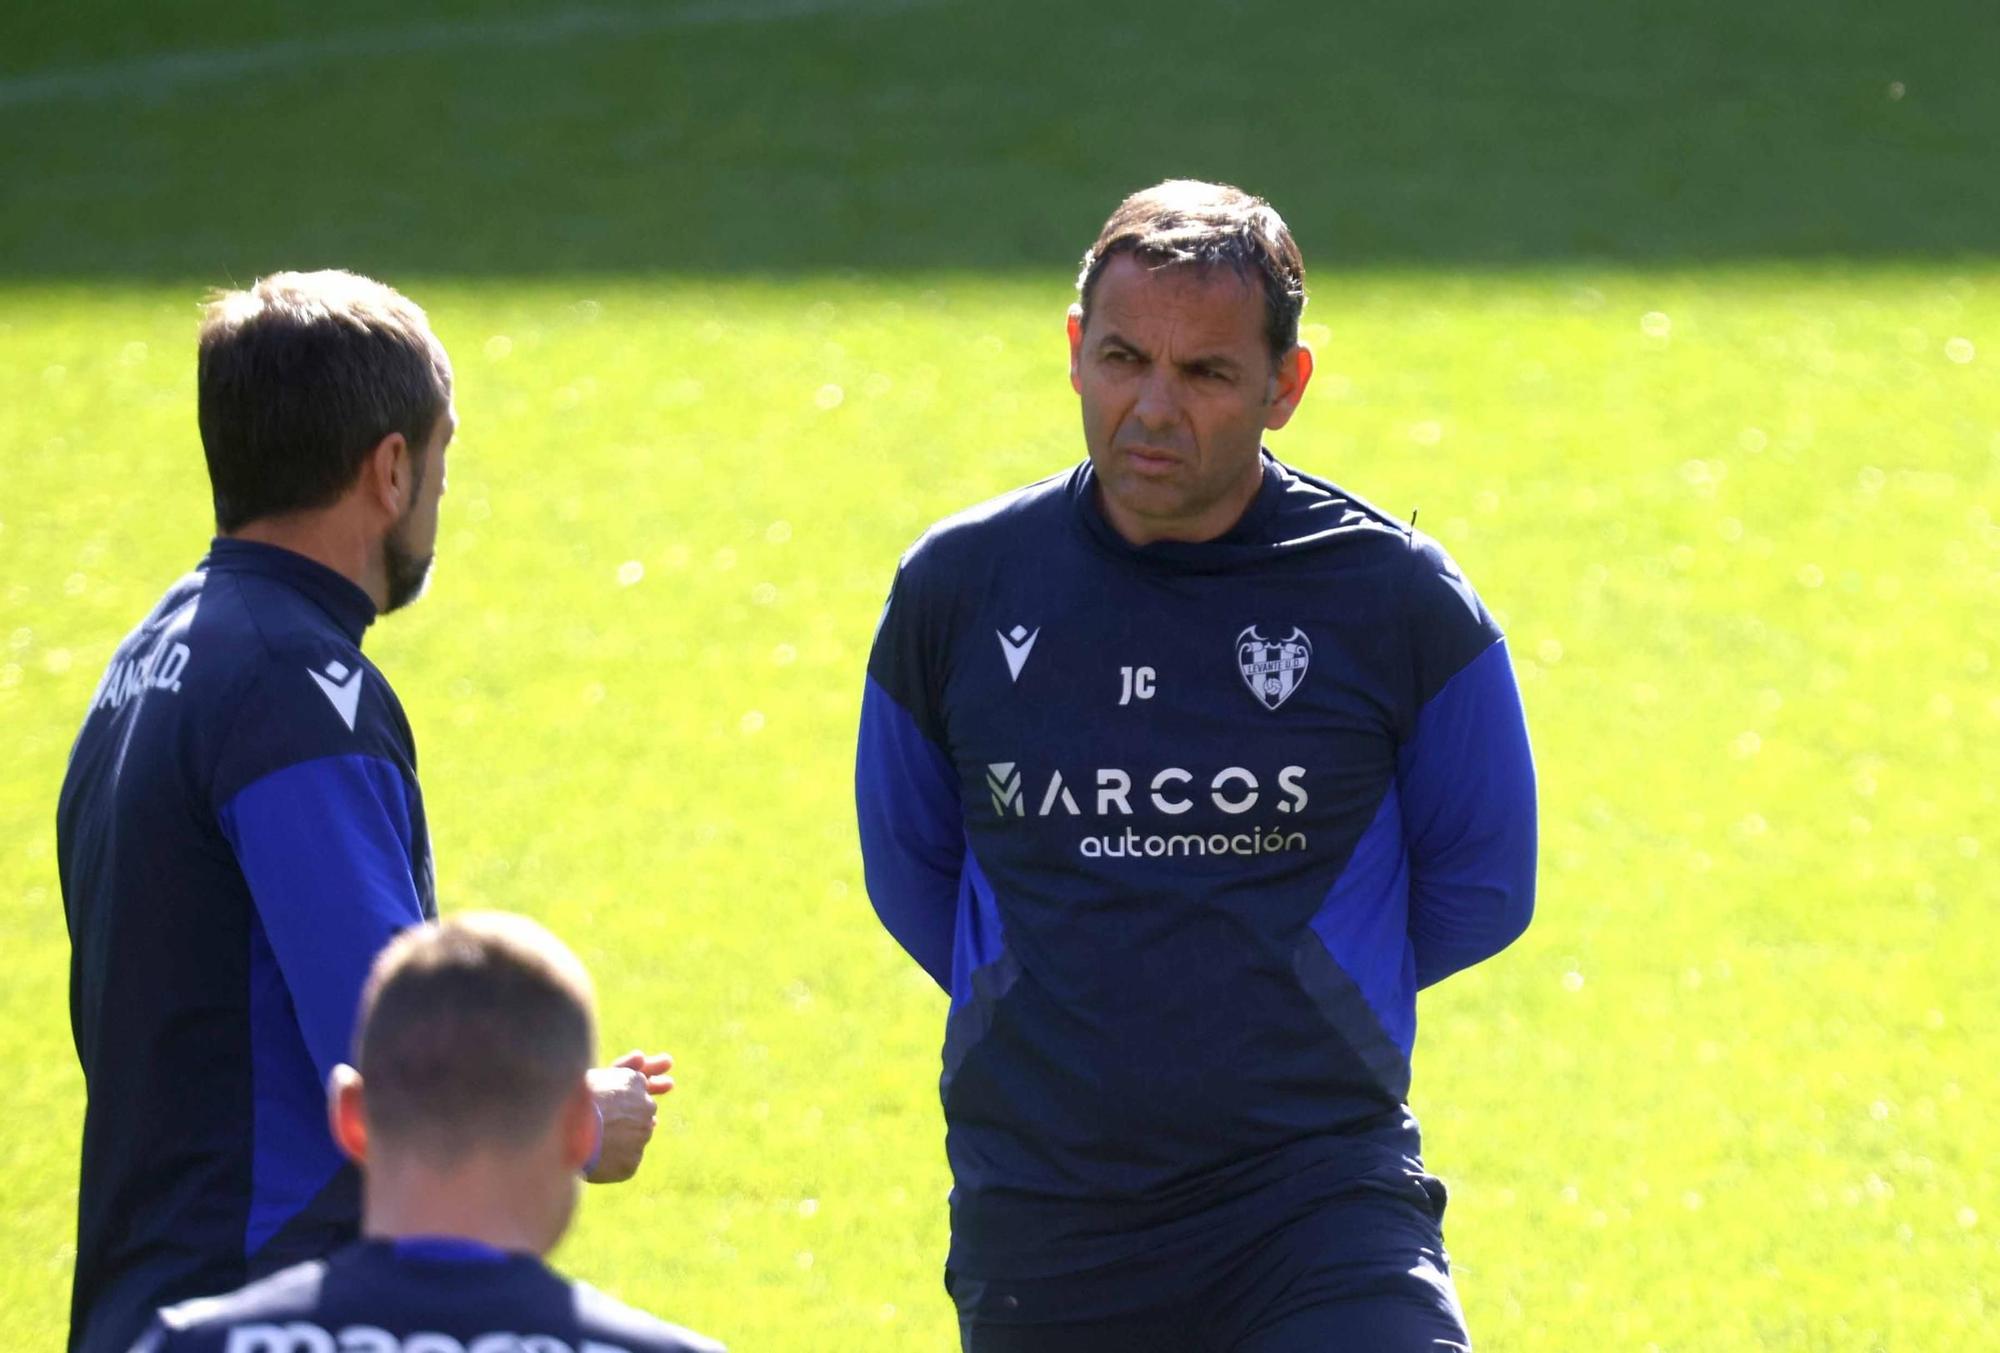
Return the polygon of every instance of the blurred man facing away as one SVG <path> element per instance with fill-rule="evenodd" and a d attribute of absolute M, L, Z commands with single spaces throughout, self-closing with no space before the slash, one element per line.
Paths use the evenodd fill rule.
<path fill-rule="evenodd" d="M 869 894 L 886 927 L 950 995 L 941 1088 L 954 1183 L 948 1285 L 971 1353 L 1438 1353 L 1467 1343 L 1441 1239 L 1444 1186 L 1426 1171 L 1408 1099 L 1418 989 L 1499 952 L 1528 924 L 1535 871 L 1535 784 L 1521 705 L 1500 630 L 1439 546 L 1332 484 L 1284 466 L 1261 446 L 1299 408 L 1313 365 L 1298 336 L 1304 266 L 1283 220 L 1262 200 L 1223 185 L 1174 181 L 1127 198 L 1087 252 L 1066 331 L 1088 458 L 1072 469 L 938 523 L 902 559 L 868 664 L 856 769 L 859 823 Z"/>
<path fill-rule="evenodd" d="M 70 1019 L 86 1086 L 70 1349 L 122 1353 L 159 1304 L 232 1289 L 250 1277 L 330 1252 L 356 1234 L 358 1183 L 328 1134 L 322 1104 L 325 1078 L 347 1053 L 358 996 L 373 958 L 398 931 L 435 916 L 432 858 L 411 730 L 393 689 L 360 649 L 368 625 L 419 596 L 431 567 L 454 418 L 451 365 L 421 309 L 387 286 L 346 272 L 282 273 L 212 301 L 200 330 L 196 397 L 218 533 L 205 556 L 120 645 L 95 693 L 72 752 L 57 812 L 59 866 L 72 949 Z M 594 1179 L 630 1176 L 653 1126 L 652 1092 L 666 1089 L 665 1061 L 634 1055 L 598 1077 L 606 1143 Z"/>
<path fill-rule="evenodd" d="M 356 1032 L 355 1065 L 335 1068 L 327 1097 L 333 1137 L 363 1175 L 363 1239 L 328 1257 L 301 1263 L 227 1296 L 189 1301 L 163 1312 L 132 1353 L 504 1353 L 716 1353 L 720 1346 L 554 1273 L 542 1261 L 563 1235 L 576 1207 L 579 1171 L 596 1147 L 597 1117 L 587 1075 L 595 1044 L 593 998 L 583 965 L 553 935 L 524 917 L 472 912 L 402 934 L 379 958 L 365 988 Z"/>

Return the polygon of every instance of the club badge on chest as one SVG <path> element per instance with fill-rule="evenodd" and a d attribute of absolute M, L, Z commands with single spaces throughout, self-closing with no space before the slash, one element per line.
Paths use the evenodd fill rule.
<path fill-rule="evenodd" d="M 1300 628 L 1293 627 L 1287 637 L 1273 639 L 1264 638 L 1254 624 L 1244 629 L 1236 638 L 1236 655 L 1239 672 L 1253 696 L 1268 709 L 1274 711 L 1286 702 L 1304 681 L 1312 656 L 1312 644 Z"/>

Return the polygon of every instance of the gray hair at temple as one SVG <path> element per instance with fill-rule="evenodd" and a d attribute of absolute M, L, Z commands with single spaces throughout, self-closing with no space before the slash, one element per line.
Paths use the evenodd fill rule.
<path fill-rule="evenodd" d="M 1306 299 L 1302 256 L 1283 219 L 1267 201 L 1229 185 L 1175 178 L 1132 194 L 1114 211 L 1083 258 L 1077 284 L 1083 321 L 1087 325 L 1096 283 L 1109 260 L 1127 252 L 1149 267 L 1227 268 L 1245 280 L 1260 283 L 1265 302 L 1267 342 L 1274 360 L 1297 346 L 1299 323 Z"/>

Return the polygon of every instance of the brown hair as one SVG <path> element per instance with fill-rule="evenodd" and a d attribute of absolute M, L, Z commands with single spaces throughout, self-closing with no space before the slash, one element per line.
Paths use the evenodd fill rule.
<path fill-rule="evenodd" d="M 1260 281 L 1266 308 L 1266 338 L 1274 360 L 1297 346 L 1299 321 L 1306 300 L 1302 256 L 1282 218 L 1268 202 L 1232 186 L 1193 180 L 1168 180 L 1128 196 L 1106 222 L 1092 247 L 1084 255 L 1077 283 L 1081 311 L 1086 325 L 1096 284 L 1109 259 L 1128 252 L 1150 267 L 1227 267 L 1242 279 Z"/>
<path fill-rule="evenodd" d="M 588 975 L 576 957 L 551 933 L 527 918 L 499 913 L 470 913 L 404 932 L 378 957 L 362 995 L 353 1051 L 364 1088 L 369 1132 L 440 1160 L 482 1145 L 520 1146 L 546 1131 L 563 1103 L 582 1082 L 595 1054 L 594 1000 Z"/>
<path fill-rule="evenodd" d="M 260 518 L 330 505 L 354 482 L 365 454 L 391 433 L 403 433 L 414 453 L 421 453 L 451 400 L 452 367 L 420 307 L 382 283 L 350 272 L 274 273 L 245 290 L 215 293 L 206 306 L 198 340 L 198 420 L 211 483 L 217 528 L 226 534 Z"/>

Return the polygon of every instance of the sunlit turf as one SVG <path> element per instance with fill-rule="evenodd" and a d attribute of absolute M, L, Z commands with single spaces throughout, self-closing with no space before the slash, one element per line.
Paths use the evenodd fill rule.
<path fill-rule="evenodd" d="M 1488 1350 L 1973 1347 L 2000 1304 L 1991 1058 L 2000 1041 L 2000 947 L 1990 923 L 2000 831 L 2000 437 L 2000 271 L 1741 268 L 1692 273 L 1318 274 L 1308 319 L 1320 366 L 1304 412 L 1274 447 L 1440 535 L 1504 618 L 1531 711 L 1545 802 L 1541 916 L 1515 951 L 1424 996 L 1415 1093 L 1433 1164 L 1455 1187 L 1448 1232 L 1475 1333 Z M 433 593 L 369 637 L 416 725 L 445 907 L 501 906 L 535 913 L 573 940 L 600 978 L 608 1043 L 670 1047 L 682 1074 L 641 1181 L 592 1193 L 561 1262 L 617 1292 L 753 1350 L 940 1349 L 953 1338 L 940 1272 L 947 1182 L 934 1089 L 944 1001 L 877 929 L 860 886 L 849 809 L 850 747 L 864 653 L 896 555 L 934 516 L 1065 465 L 1078 451 L 1061 345 L 1062 278 L 939 274 L 899 280 L 400 282 L 429 307 L 458 364 L 460 417 Z M 0 923 L 10 974 L 0 993 L 9 1092 L 0 1106 L 0 1346 L 55 1348 L 66 1308 L 80 1083 L 69 1042 L 51 814 L 69 740 L 111 645 L 206 542 L 206 496 L 192 414 L 192 295 L 182 289 L 15 289 L 0 295 Z"/>
<path fill-rule="evenodd" d="M 937 1062 L 944 1001 L 877 930 L 860 890 L 846 784 L 862 657 L 897 553 L 938 514 L 1066 465 L 1079 451 L 1059 342 L 1065 270 L 1118 194 L 1167 173 L 1218 176 L 1269 194 L 1297 228 L 1311 270 L 1315 389 L 1276 449 L 1439 534 L 1506 620 L 1531 709 L 1545 795 L 1542 917 L 1516 951 L 1425 996 L 1415 1086 L 1434 1164 L 1455 1186 L 1448 1234 L 1482 1349 L 1956 1349 L 1990 1342 L 2000 1208 L 1989 1066 L 2000 1043 L 2000 944 L 1990 934 L 2000 848 L 2000 270 L 1989 13 L 1971 0 L 1898 8 L 1856 0 L 1344 6 L 1273 0 L 1143 7 L 953 0 L 631 0 L 137 6 L 85 0 L 0 11 L 0 941 L 9 969 L 0 989 L 0 1349 L 59 1347 L 70 1265 L 80 1085 L 68 1039 L 51 817 L 67 745 L 111 645 L 203 547 L 207 508 L 192 413 L 192 325 L 200 286 L 329 261 L 382 272 L 427 303 L 459 363 L 461 418 L 434 595 L 370 636 L 416 725 L 445 904 L 530 910 L 573 939 L 599 973 L 611 1047 L 665 1044 L 683 1080 L 641 1181 L 592 1194 L 563 1263 L 746 1350 L 949 1348 Z"/>

